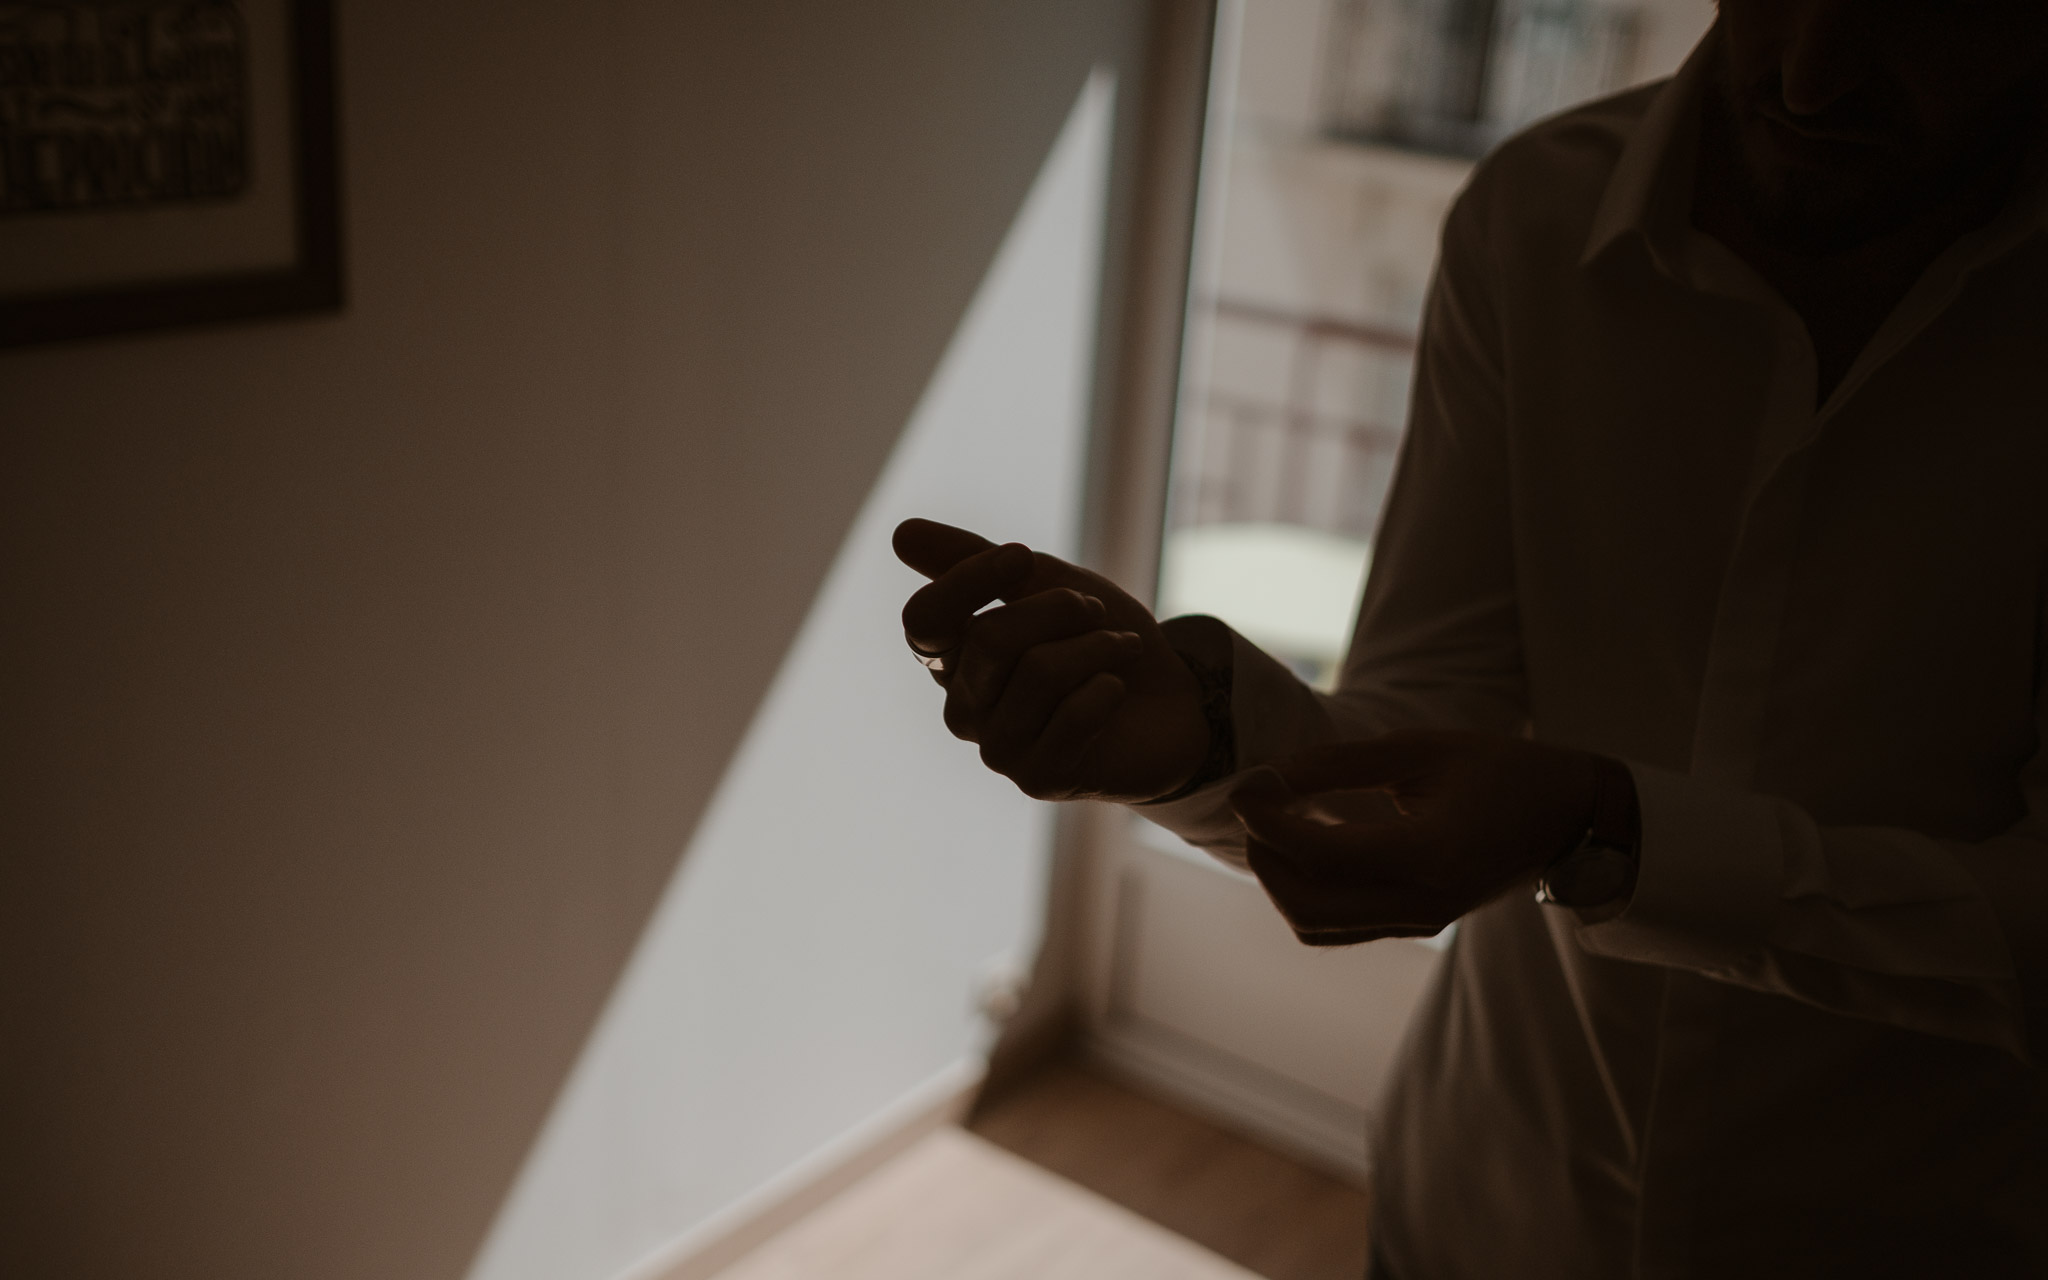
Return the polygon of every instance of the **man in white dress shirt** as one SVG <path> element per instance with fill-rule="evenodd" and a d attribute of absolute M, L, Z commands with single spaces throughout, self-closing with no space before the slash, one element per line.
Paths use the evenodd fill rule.
<path fill-rule="evenodd" d="M 1341 688 L 1321 696 L 1214 619 L 1157 621 L 1108 581 L 1048 557 L 921 521 L 898 530 L 898 553 L 934 579 L 905 606 L 906 635 L 945 685 L 947 724 L 1033 796 L 1117 799 L 1257 875 L 1304 942 L 1343 943 L 1462 926 L 1410 1036 L 1375 1133 L 1377 1269 L 1402 1278 L 2048 1276 L 2048 849 L 2048 150 L 2042 139 L 2048 8 L 2038 0 L 1724 0 L 1715 27 L 1676 78 L 1539 123 L 1485 160 L 1449 216 L 1420 350 L 1413 414 Z"/>

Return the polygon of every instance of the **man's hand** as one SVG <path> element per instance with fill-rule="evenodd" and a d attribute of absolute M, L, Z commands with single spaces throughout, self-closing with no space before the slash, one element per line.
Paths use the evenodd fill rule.
<path fill-rule="evenodd" d="M 1544 866 L 1574 846 L 1587 830 L 1600 785 L 1600 756 L 1500 735 L 1447 731 L 1412 731 L 1311 749 L 1255 773 L 1232 792 L 1231 802 L 1249 834 L 1248 863 L 1300 940 L 1313 945 L 1340 945 L 1383 938 L 1433 935 L 1465 913 L 1516 887 L 1531 887 Z"/>
<path fill-rule="evenodd" d="M 1034 798 L 1142 801 L 1169 793 L 1194 774 L 1207 753 L 1208 733 L 1196 681 L 1146 608 L 1107 579 L 1019 544 L 995 545 L 966 530 L 914 518 L 897 527 L 893 542 L 898 558 L 933 580 L 910 598 L 902 613 L 906 637 L 919 651 L 944 655 L 945 723 L 956 736 L 980 745 L 983 762 Z"/>

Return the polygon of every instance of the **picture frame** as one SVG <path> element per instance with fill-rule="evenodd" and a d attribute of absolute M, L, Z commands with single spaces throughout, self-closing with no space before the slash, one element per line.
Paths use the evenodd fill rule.
<path fill-rule="evenodd" d="M 0 0 L 0 348 L 339 308 L 343 293 L 332 15 L 329 0 Z"/>

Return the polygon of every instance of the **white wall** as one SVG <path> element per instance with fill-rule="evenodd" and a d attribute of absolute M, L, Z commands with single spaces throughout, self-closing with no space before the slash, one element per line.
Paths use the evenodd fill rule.
<path fill-rule="evenodd" d="M 797 818 L 787 793 L 756 815 L 726 799 L 703 865 L 675 873 L 777 674 L 815 680 L 791 649 L 867 501 L 1094 65 L 1131 57 L 1135 3 L 976 0 L 607 0 L 341 0 L 337 5 L 348 305 L 341 313 L 0 353 L 0 1276 L 79 1280 L 452 1280 L 470 1269 L 665 888 L 678 885 L 684 986 L 655 989 L 682 1026 L 631 1099 L 675 1104 L 632 1135 L 704 1146 L 620 1156 L 603 1183 L 646 1198 L 571 1238 L 556 1257 L 603 1268 L 667 1236 L 965 1052 L 972 1028 L 944 971 L 1011 942 L 1029 869 L 1008 843 L 846 884 L 794 876 L 813 844 L 742 852 L 735 832 Z M 784 889 L 812 919 L 833 894 L 868 910 L 915 867 L 970 907 L 819 943 L 737 915 Z M 922 964 L 897 1040 L 802 1066 L 845 1084 L 823 1090 L 759 1070 L 848 1033 L 830 1010 Z M 892 856 L 885 831 L 848 843 L 816 875 Z M 933 751 L 952 751 L 922 687 L 911 706 Z"/>
<path fill-rule="evenodd" d="M 928 1083 L 955 1088 L 972 1081 L 985 1042 L 972 995 L 989 964 L 1028 961 L 1040 922 L 1051 813 L 981 767 L 972 746 L 951 740 L 937 718 L 938 691 L 905 650 L 895 614 L 918 579 L 889 554 L 889 531 L 909 514 L 936 515 L 1071 556 L 1077 522 L 1114 78 L 1104 72 L 1085 88 L 896 448 L 849 534 L 787 658 L 471 1274 L 474 1280 L 597 1280 L 686 1252 L 726 1210 Z"/>

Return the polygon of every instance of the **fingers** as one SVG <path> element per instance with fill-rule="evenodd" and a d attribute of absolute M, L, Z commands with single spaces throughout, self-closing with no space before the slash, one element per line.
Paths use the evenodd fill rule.
<path fill-rule="evenodd" d="M 1312 804 L 1287 789 L 1278 770 L 1260 768 L 1230 794 L 1229 801 L 1251 839 L 1268 847 L 1307 876 L 1323 880 L 1379 877 L 1407 884 L 1431 882 L 1433 849 L 1428 825 L 1403 816 L 1391 803 L 1346 805 L 1346 821 L 1331 824 L 1306 811 Z"/>
<path fill-rule="evenodd" d="M 1097 676 L 1134 661 L 1142 652 L 1142 641 L 1132 632 L 1095 631 L 1069 639 L 1034 646 L 1019 658 L 998 702 L 981 721 L 976 739 L 981 744 L 983 759 L 990 767 L 1007 774 L 1024 763 L 1064 701 Z"/>
<path fill-rule="evenodd" d="M 912 518 L 899 523 L 892 537 L 892 547 L 899 560 L 929 578 L 937 578 L 970 556 L 991 549 L 995 544 L 970 531 L 930 520 Z"/>
<path fill-rule="evenodd" d="M 1254 771 L 1249 778 L 1231 791 L 1228 800 L 1250 837 L 1294 855 L 1328 859 L 1340 859 L 1358 849 L 1362 833 L 1357 824 L 1334 825 L 1312 819 L 1300 809 L 1300 798 L 1288 786 L 1281 773 L 1269 766 Z"/>
<path fill-rule="evenodd" d="M 1307 749 L 1272 766 L 1286 786 L 1299 795 L 1331 790 L 1403 787 L 1435 775 L 1471 749 L 1469 735 L 1410 730 L 1361 741 L 1328 744 Z"/>
<path fill-rule="evenodd" d="M 950 687 L 975 707 L 988 708 L 998 702 L 1018 660 L 1034 646 L 1067 639 L 1102 628 L 1107 609 L 1101 600 L 1066 588 L 1037 593 L 974 617 L 962 628 L 960 649 L 954 662 Z"/>
<path fill-rule="evenodd" d="M 1102 671 L 1089 679 L 1059 703 L 1028 753 L 1016 779 L 1021 789 L 1037 798 L 1055 798 L 1071 791 L 1077 765 L 1106 728 L 1127 697 L 1126 683 L 1115 675 Z"/>
<path fill-rule="evenodd" d="M 1299 940 L 1311 946 L 1347 945 L 1391 937 L 1432 936 L 1461 911 L 1441 894 L 1420 887 L 1390 882 L 1352 879 L 1334 886 L 1327 877 L 1308 872 L 1281 850 L 1254 839 L 1247 845 L 1247 863 Z"/>
<path fill-rule="evenodd" d="M 929 653 L 939 653 L 954 649 L 973 614 L 1026 577 L 1035 563 L 1031 551 L 1021 544 L 987 545 L 984 539 L 984 549 L 966 556 L 912 595 L 901 613 L 905 634 L 912 645 Z"/>
<path fill-rule="evenodd" d="M 1403 833 L 1391 824 L 1361 829 L 1363 824 L 1332 825 L 1316 821 L 1294 811 L 1253 806 L 1241 807 L 1232 803 L 1249 836 L 1284 851 L 1291 857 L 1311 862 L 1335 862 L 1366 857 L 1382 851 L 1373 847 L 1383 842 L 1373 838 L 1384 835 L 1384 844 L 1400 843 Z"/>
<path fill-rule="evenodd" d="M 1300 799 L 1297 807 L 1307 818 L 1327 825 L 1377 825 L 1400 821 L 1416 816 L 1414 811 L 1403 806 L 1395 793 L 1387 789 L 1347 789 L 1315 792 Z"/>

